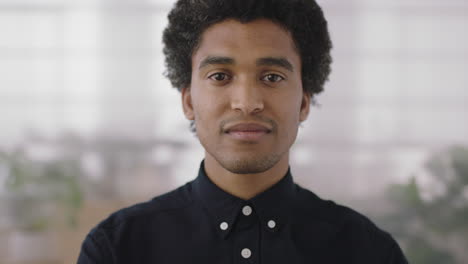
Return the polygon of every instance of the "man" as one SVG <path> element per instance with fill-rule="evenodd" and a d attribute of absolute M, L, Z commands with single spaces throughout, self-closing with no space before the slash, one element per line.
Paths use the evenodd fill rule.
<path fill-rule="evenodd" d="M 295 141 L 299 124 L 307 118 L 313 96 L 321 91 L 330 71 L 330 42 L 326 21 L 319 6 L 312 0 L 179 0 L 169 15 L 169 22 L 163 37 L 168 76 L 174 87 L 180 89 L 184 113 L 205 150 L 205 156 L 196 179 L 175 190 L 146 202 L 116 212 L 93 229 L 84 241 L 78 263 L 210 263 L 282 263 L 353 263 L 358 264 L 373 263 L 407 263 L 399 247 L 389 234 L 376 227 L 370 220 L 348 208 L 321 199 L 311 192 L 294 184 L 289 165 L 289 149 Z"/>

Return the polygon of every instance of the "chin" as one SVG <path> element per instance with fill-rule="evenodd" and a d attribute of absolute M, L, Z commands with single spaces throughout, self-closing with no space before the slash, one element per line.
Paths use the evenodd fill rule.
<path fill-rule="evenodd" d="M 276 155 L 270 154 L 271 155 L 257 156 L 250 155 L 242 157 L 229 157 L 225 155 L 214 156 L 220 165 L 225 169 L 235 174 L 251 174 L 262 173 L 272 168 L 278 163 L 280 159 L 280 155 Z"/>

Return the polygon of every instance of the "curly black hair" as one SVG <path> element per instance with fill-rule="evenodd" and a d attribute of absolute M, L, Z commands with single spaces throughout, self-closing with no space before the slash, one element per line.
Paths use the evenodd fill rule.
<path fill-rule="evenodd" d="M 301 59 L 302 67 L 302 82 L 304 91 L 312 97 L 316 94 L 322 92 L 324 84 L 327 80 L 330 73 L 332 59 L 330 53 L 332 46 L 326 20 L 320 7 L 314 0 L 178 0 L 168 16 L 168 25 L 163 32 L 163 39 L 166 68 L 165 74 L 173 86 L 179 90 L 189 86 L 191 81 L 191 59 L 198 46 L 203 32 L 212 25 L 228 19 L 236 19 L 242 23 L 246 23 L 261 18 L 269 19 L 281 26 L 291 33 Z"/>

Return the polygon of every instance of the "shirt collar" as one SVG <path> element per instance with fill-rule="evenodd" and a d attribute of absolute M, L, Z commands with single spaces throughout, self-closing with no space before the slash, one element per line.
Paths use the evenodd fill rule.
<path fill-rule="evenodd" d="M 291 209 L 295 195 L 295 185 L 289 168 L 284 177 L 270 188 L 248 200 L 241 199 L 226 192 L 213 183 L 206 174 L 204 168 L 204 161 L 202 161 L 200 167 L 198 176 L 193 182 L 193 189 L 195 197 L 201 202 L 203 207 L 206 208 L 210 216 L 213 220 L 217 231 L 221 237 L 225 239 L 229 234 L 244 206 L 247 205 L 251 206 L 258 216 L 262 227 L 271 232 L 278 232 L 288 223 Z"/>

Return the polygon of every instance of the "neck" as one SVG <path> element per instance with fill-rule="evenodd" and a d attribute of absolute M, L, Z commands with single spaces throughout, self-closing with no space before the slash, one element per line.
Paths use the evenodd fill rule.
<path fill-rule="evenodd" d="M 283 178 L 286 174 L 289 166 L 289 153 L 285 154 L 284 157 L 271 168 L 265 172 L 249 174 L 238 174 L 230 172 L 221 166 L 210 154 L 206 153 L 205 155 L 204 168 L 207 175 L 213 183 L 226 192 L 231 194 L 244 200 L 248 200 L 268 189 Z"/>

